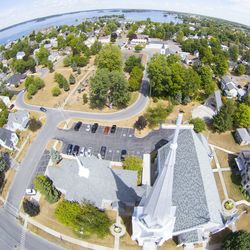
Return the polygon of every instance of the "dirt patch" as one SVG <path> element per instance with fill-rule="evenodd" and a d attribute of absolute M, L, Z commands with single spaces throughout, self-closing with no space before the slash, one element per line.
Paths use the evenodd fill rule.
<path fill-rule="evenodd" d="M 216 154 L 220 164 L 221 168 L 226 168 L 230 167 L 231 168 L 235 167 L 235 161 L 234 159 L 238 156 L 230 154 L 229 154 L 221 150 L 217 149 L 215 149 Z"/>
<path fill-rule="evenodd" d="M 244 230 L 250 232 L 249 222 L 250 220 L 250 207 L 243 205 L 239 206 L 236 208 L 239 209 L 239 212 L 244 211 L 246 211 L 246 213 L 242 215 L 242 217 L 236 222 L 237 230 Z"/>

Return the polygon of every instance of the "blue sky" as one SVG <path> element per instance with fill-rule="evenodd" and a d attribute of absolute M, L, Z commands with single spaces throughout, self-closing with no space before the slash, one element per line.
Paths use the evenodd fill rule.
<path fill-rule="evenodd" d="M 128 8 L 160 9 L 165 10 L 172 10 L 176 11 L 194 13 L 217 17 L 246 24 L 250 26 L 250 0 L 0 0 L 0 29 L 17 23 L 39 17 L 74 11 L 91 9 Z"/>

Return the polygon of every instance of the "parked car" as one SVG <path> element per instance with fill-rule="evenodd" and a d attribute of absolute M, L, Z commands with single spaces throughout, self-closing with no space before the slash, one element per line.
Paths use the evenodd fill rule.
<path fill-rule="evenodd" d="M 81 156 L 85 156 L 85 147 L 81 147 L 79 155 Z"/>
<path fill-rule="evenodd" d="M 36 195 L 36 190 L 34 189 L 26 189 L 25 194 L 28 195 Z"/>
<path fill-rule="evenodd" d="M 79 130 L 82 125 L 82 121 L 81 123 L 80 121 L 76 123 L 74 127 L 75 132 L 76 131 L 80 131 Z"/>
<path fill-rule="evenodd" d="M 98 123 L 94 123 L 91 128 L 91 132 L 94 133 L 95 133 L 98 127 Z"/>
<path fill-rule="evenodd" d="M 112 133 L 112 134 L 116 132 L 116 128 L 117 126 L 116 125 L 112 125 L 110 132 Z"/>
<path fill-rule="evenodd" d="M 72 154 L 75 156 L 77 156 L 79 153 L 80 147 L 77 145 L 76 144 L 73 148 Z"/>
<path fill-rule="evenodd" d="M 127 154 L 127 150 L 123 149 L 121 152 L 121 161 L 124 161 Z"/>
<path fill-rule="evenodd" d="M 12 110 L 13 109 L 15 105 L 13 104 L 12 103 L 9 107 L 9 110 Z"/>
<path fill-rule="evenodd" d="M 103 131 L 104 134 L 107 135 L 109 133 L 110 127 L 105 127 Z"/>
<path fill-rule="evenodd" d="M 89 123 L 86 127 L 86 130 L 88 133 L 91 129 L 91 127 Z"/>
<path fill-rule="evenodd" d="M 106 154 L 106 149 L 108 149 L 104 146 L 102 146 L 100 152 L 101 158 L 104 159 Z"/>
<path fill-rule="evenodd" d="M 45 112 L 47 112 L 47 109 L 43 107 L 40 107 L 40 111 Z"/>
<path fill-rule="evenodd" d="M 70 155 L 72 154 L 73 146 L 74 145 L 70 144 L 67 146 L 67 154 Z"/>
<path fill-rule="evenodd" d="M 86 157 L 90 157 L 92 154 L 92 149 L 93 148 L 89 147 L 86 152 L 86 154 L 85 152 Z"/>

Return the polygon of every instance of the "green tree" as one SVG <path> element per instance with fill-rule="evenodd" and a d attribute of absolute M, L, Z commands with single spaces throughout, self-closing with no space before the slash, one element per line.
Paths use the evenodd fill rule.
<path fill-rule="evenodd" d="M 50 61 L 48 61 L 47 64 L 47 66 L 51 74 L 54 70 L 53 63 Z"/>
<path fill-rule="evenodd" d="M 237 62 L 239 54 L 239 47 L 235 45 L 231 46 L 229 48 L 229 54 L 231 59 L 235 62 Z"/>
<path fill-rule="evenodd" d="M 115 45 L 110 44 L 103 46 L 96 58 L 96 60 L 95 62 L 98 68 L 101 69 L 105 68 L 109 70 L 110 72 L 116 70 L 121 71 L 122 69 L 122 59 L 121 50 Z"/>
<path fill-rule="evenodd" d="M 250 107 L 247 105 L 243 103 L 241 103 L 236 110 L 234 114 L 234 123 L 235 127 L 239 128 L 242 127 L 249 127 L 250 125 Z"/>
<path fill-rule="evenodd" d="M 68 85 L 67 79 L 61 74 L 56 72 L 54 75 L 54 79 L 58 84 L 59 88 L 65 88 L 63 87 Z"/>
<path fill-rule="evenodd" d="M 201 86 L 205 93 L 207 97 L 215 91 L 215 81 L 213 79 L 213 72 L 209 65 L 203 65 L 200 70 L 199 74 L 201 79 Z"/>
<path fill-rule="evenodd" d="M 43 47 L 45 46 L 41 46 L 41 47 L 37 53 L 36 54 L 36 58 L 38 59 L 38 63 L 41 65 L 47 65 L 48 60 L 49 52 L 46 48 Z"/>
<path fill-rule="evenodd" d="M 103 108 L 107 101 L 109 89 L 110 82 L 109 75 L 109 70 L 105 68 L 104 69 L 100 69 L 96 72 L 95 76 L 90 79 L 90 103 L 92 107 L 94 107 Z"/>
<path fill-rule="evenodd" d="M 126 79 L 125 78 L 124 74 L 118 71 L 113 71 L 109 73 L 110 84 L 109 91 L 110 89 L 109 102 L 113 105 L 120 108 L 121 107 L 126 107 L 130 99 L 130 94 L 128 88 L 128 83 Z"/>
<path fill-rule="evenodd" d="M 91 54 L 94 55 L 98 54 L 100 51 L 102 47 L 102 43 L 99 41 L 97 40 L 91 45 L 90 50 Z"/>
<path fill-rule="evenodd" d="M 136 44 L 138 45 L 135 45 L 134 50 L 135 48 L 135 52 L 140 52 L 144 47 L 144 46 L 140 44 Z"/>
<path fill-rule="evenodd" d="M 229 68 L 229 64 L 228 61 L 226 57 L 222 55 L 216 55 L 214 58 L 214 63 L 213 70 L 215 74 L 215 75 L 220 76 L 222 76 L 226 74 Z"/>
<path fill-rule="evenodd" d="M 142 69 L 143 69 L 143 67 L 141 63 L 141 58 L 137 57 L 133 55 L 132 56 L 128 56 L 130 57 L 125 61 L 125 65 L 124 70 L 129 73 L 131 73 L 131 72 L 136 66 Z"/>
<path fill-rule="evenodd" d="M 162 105 L 158 104 L 156 108 L 148 108 L 148 109 L 145 115 L 147 122 L 148 120 L 149 127 L 154 127 L 160 124 L 160 123 L 165 121 L 169 113 L 170 114 L 172 111 L 173 107 L 171 105 L 167 107 L 165 107 Z"/>
<path fill-rule="evenodd" d="M 203 119 L 199 118 L 194 118 L 190 120 L 190 123 L 194 125 L 194 131 L 197 133 L 199 133 L 205 130 L 206 129 L 206 125 Z"/>
<path fill-rule="evenodd" d="M 34 117 L 30 119 L 29 124 L 29 128 L 32 132 L 36 132 L 38 130 L 42 127 L 42 122 L 40 120 L 36 119 Z"/>
<path fill-rule="evenodd" d="M 129 80 L 129 89 L 132 91 L 136 91 L 140 90 L 140 88 L 143 76 L 143 72 L 141 68 L 137 66 L 135 66 L 131 72 Z"/>
<path fill-rule="evenodd" d="M 246 69 L 245 65 L 241 64 L 238 64 L 234 71 L 235 71 L 235 74 L 239 76 L 240 76 L 246 73 Z"/>
<path fill-rule="evenodd" d="M 81 230 L 85 237 L 95 234 L 99 237 L 103 237 L 109 232 L 109 228 L 111 223 L 108 217 L 105 212 L 99 210 L 91 204 L 87 203 L 80 204 L 76 202 L 69 201 L 63 200 L 57 206 L 55 211 L 55 215 L 58 220 L 62 223 L 72 228 L 76 232 L 80 235 Z"/>
<path fill-rule="evenodd" d="M 27 90 L 28 94 L 27 96 L 31 98 L 32 96 L 36 94 L 38 90 L 44 87 L 44 82 L 41 78 L 32 76 L 28 76 L 25 81 L 25 87 Z"/>
<path fill-rule="evenodd" d="M 182 43 L 184 36 L 184 34 L 182 30 L 181 30 L 177 32 L 176 36 L 176 40 L 178 43 Z"/>
<path fill-rule="evenodd" d="M 61 91 L 59 87 L 57 86 L 56 86 L 52 88 L 51 92 L 53 96 L 59 96 L 61 93 Z"/>
<path fill-rule="evenodd" d="M 74 76 L 71 74 L 69 77 L 69 84 L 72 84 L 70 85 L 75 84 L 76 80 Z"/>
<path fill-rule="evenodd" d="M 142 168 L 142 159 L 140 157 L 136 156 L 127 156 L 124 161 L 123 164 L 124 169 L 129 170 L 137 171 L 138 182 L 139 186 L 141 184 Z"/>
<path fill-rule="evenodd" d="M 45 199 L 50 203 L 54 203 L 58 201 L 59 200 L 61 195 L 60 191 L 57 190 L 53 185 L 53 184 L 52 180 L 45 176 L 39 175 L 35 177 L 34 181 L 35 189 L 39 191 L 41 194 L 45 195 Z"/>
<path fill-rule="evenodd" d="M 250 233 L 249 233 L 245 231 L 239 230 L 241 231 L 238 231 L 230 233 L 230 234 L 224 243 L 223 242 L 222 250 L 249 250 L 250 248 Z"/>
<path fill-rule="evenodd" d="M 226 103 L 220 110 L 213 118 L 213 126 L 215 130 L 216 131 L 220 133 L 223 132 L 225 132 L 232 129 L 233 127 L 234 113 L 236 108 L 235 107 L 234 101 L 230 100 L 229 99 Z"/>
<path fill-rule="evenodd" d="M 34 203 L 34 202 L 27 199 L 24 199 L 22 205 L 23 205 L 23 209 L 25 213 L 32 217 L 37 216 L 40 212 L 40 208 L 39 203 Z"/>
<path fill-rule="evenodd" d="M 2 102 L 4 101 L 0 100 L 0 111 L 1 109 L 0 114 L 0 127 L 2 127 L 7 123 L 8 119 L 9 112 L 7 106 Z"/>
<path fill-rule="evenodd" d="M 138 130 L 140 131 L 144 129 L 147 125 L 147 121 L 145 117 L 143 116 L 139 116 L 138 120 L 135 122 L 134 127 Z"/>

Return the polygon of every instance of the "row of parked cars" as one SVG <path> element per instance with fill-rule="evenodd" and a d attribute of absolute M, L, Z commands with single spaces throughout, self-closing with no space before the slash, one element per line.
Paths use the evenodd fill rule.
<path fill-rule="evenodd" d="M 111 127 L 108 126 L 104 127 L 103 132 L 105 135 L 109 134 L 109 132 L 112 134 L 114 134 L 116 131 L 117 126 L 116 125 L 112 125 Z M 91 131 L 91 133 L 96 133 L 97 129 L 98 129 L 99 125 L 98 123 L 94 123 L 92 126 L 88 124 L 86 128 L 87 133 L 88 132 Z M 80 121 L 75 124 L 74 129 L 75 131 L 79 131 L 82 125 L 82 122 Z"/>

